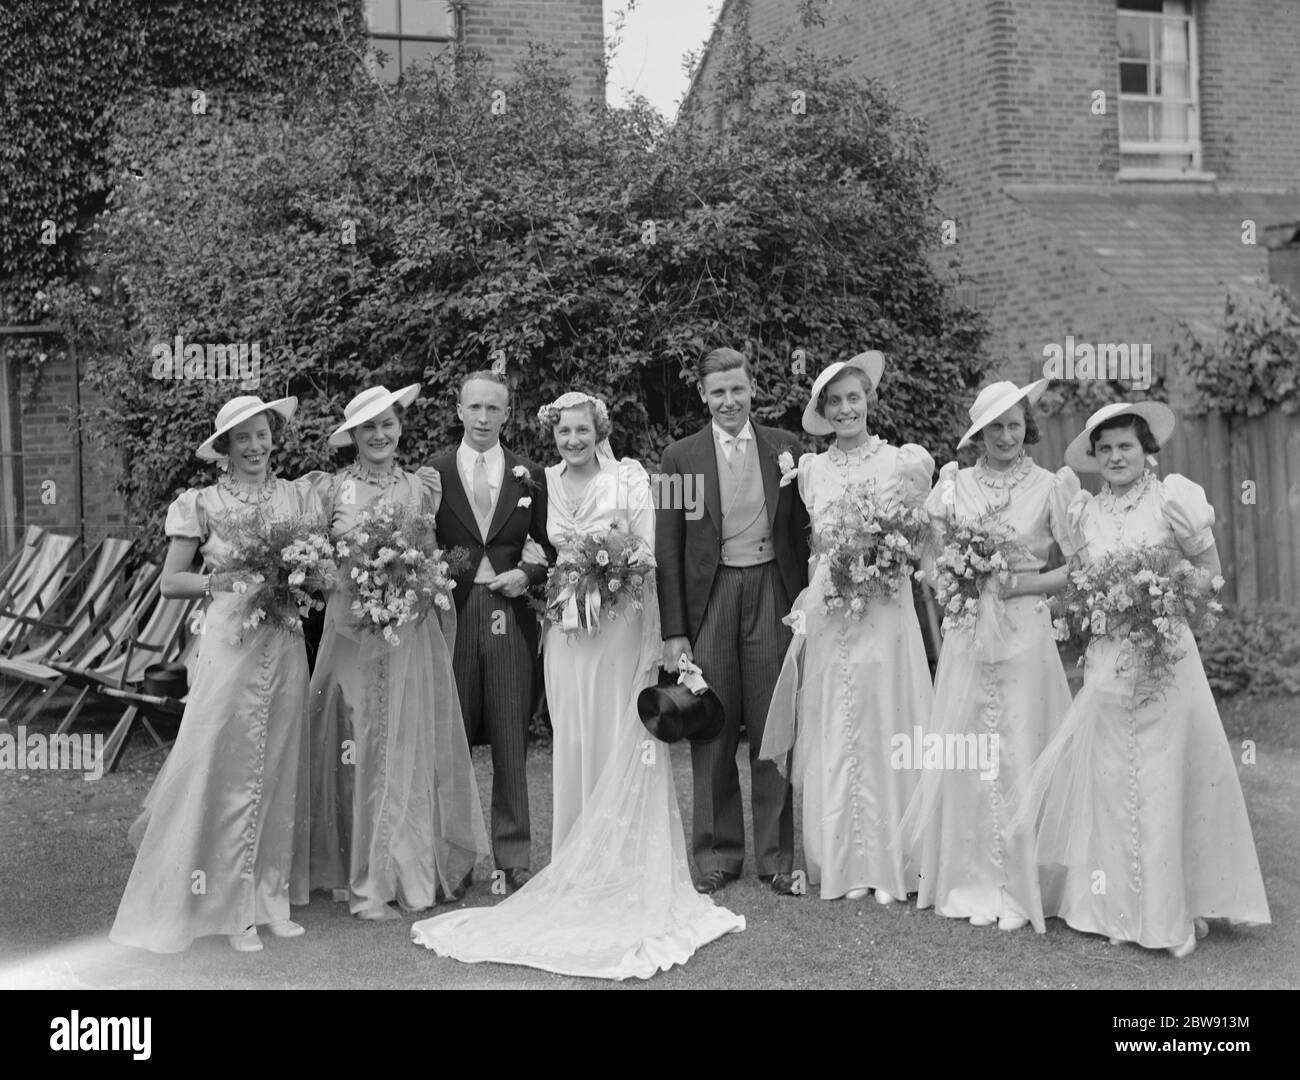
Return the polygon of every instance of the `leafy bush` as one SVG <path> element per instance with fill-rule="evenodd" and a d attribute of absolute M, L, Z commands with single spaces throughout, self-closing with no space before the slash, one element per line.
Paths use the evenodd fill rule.
<path fill-rule="evenodd" d="M 1191 411 L 1196 415 L 1217 412 L 1242 415 L 1260 415 L 1277 406 L 1290 415 L 1300 409 L 1300 300 L 1276 283 L 1259 293 L 1246 293 L 1230 290 L 1226 299 L 1224 315 L 1216 337 L 1212 341 L 1189 331 L 1179 350 L 1180 362 L 1190 375 L 1195 392 Z"/>
<path fill-rule="evenodd" d="M 535 421 L 535 408 L 576 385 L 607 398 L 619 451 L 654 463 L 667 442 L 698 426 L 705 414 L 687 374 L 704 351 L 722 344 L 747 347 L 756 363 L 759 418 L 796 430 L 811 380 L 823 364 L 873 346 L 891 358 L 873 428 L 891 439 L 936 445 L 964 426 L 964 405 L 988 366 L 979 316 L 954 306 L 928 260 L 937 179 L 915 124 L 897 111 L 877 85 L 848 78 L 834 65 L 805 56 L 765 62 L 746 119 L 717 138 L 685 126 L 669 131 L 644 104 L 620 111 L 576 104 L 554 62 L 538 53 L 509 84 L 494 81 L 467 58 L 410 80 L 401 94 L 358 84 L 346 93 L 252 100 L 217 124 L 191 114 L 183 97 L 144 99 L 124 113 L 110 154 L 114 193 L 86 251 L 93 277 L 84 285 L 49 288 L 50 316 L 65 323 L 104 402 L 85 418 L 93 434 L 127 452 L 126 495 L 139 520 L 151 519 L 177 488 L 211 479 L 191 456 L 221 402 L 239 391 L 234 383 L 154 380 L 151 347 L 172 341 L 261 343 L 263 396 L 297 393 L 304 402 L 278 458 L 282 473 L 335 464 L 324 440 L 350 397 L 365 385 L 423 382 L 426 393 L 408 415 L 403 456 L 417 463 L 459 439 L 454 389 L 464 372 L 497 364 L 509 374 L 514 409 L 503 438 L 522 452 L 550 461 L 555 451 Z M 784 89 L 796 75 L 807 96 L 807 114 L 793 115 Z"/>
<path fill-rule="evenodd" d="M 202 89 L 216 114 L 223 93 L 249 89 L 289 92 L 302 85 L 346 84 L 358 67 L 356 50 L 365 43 L 361 0 L 228 0 L 200 5 L 176 0 L 6 0 L 0 9 L 0 277 L 6 288 L 0 299 L 0 322 L 37 320 L 41 313 L 34 295 L 42 284 L 75 276 L 82 232 L 101 207 L 113 183 L 108 151 L 120 100 L 127 88 L 184 88 L 187 111 L 193 90 Z M 45 220 L 54 223 L 54 243 L 45 243 Z"/>
<path fill-rule="evenodd" d="M 1198 646 L 1209 684 L 1218 696 L 1246 693 L 1259 695 L 1300 694 L 1300 613 L 1279 606 L 1263 606 L 1256 609 L 1227 611 L 1214 630 L 1198 637 Z"/>

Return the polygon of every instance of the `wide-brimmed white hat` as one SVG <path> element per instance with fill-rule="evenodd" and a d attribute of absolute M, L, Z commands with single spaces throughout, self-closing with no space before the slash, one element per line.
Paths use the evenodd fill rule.
<path fill-rule="evenodd" d="M 195 456 L 208 461 L 218 461 L 224 456 L 214 450 L 213 445 L 218 438 L 254 416 L 266 411 L 274 411 L 286 420 L 292 416 L 299 402 L 296 396 L 290 396 L 266 403 L 259 397 L 251 395 L 234 397 L 224 405 L 217 414 L 214 433 L 197 448 Z"/>
<path fill-rule="evenodd" d="M 880 384 L 886 357 L 879 351 L 870 350 L 859 354 L 846 361 L 832 363 L 817 376 L 810 393 L 810 397 L 803 413 L 802 424 L 804 430 L 813 435 L 826 435 L 834 433 L 834 427 L 826 418 L 817 412 L 817 403 L 822 390 L 827 386 L 846 368 L 855 368 L 865 374 L 870 381 L 873 390 Z"/>
<path fill-rule="evenodd" d="M 1088 419 L 1084 429 L 1067 447 L 1064 456 L 1065 462 L 1077 472 L 1100 472 L 1095 456 L 1089 453 L 1091 446 L 1091 433 L 1104 422 L 1118 416 L 1132 414 L 1140 416 L 1144 419 L 1157 443 L 1162 446 L 1170 437 L 1176 425 L 1175 415 L 1169 407 L 1159 402 L 1145 401 L 1133 403 L 1123 402 L 1111 403 L 1094 412 Z"/>
<path fill-rule="evenodd" d="M 381 414 L 397 403 L 405 408 L 418 398 L 422 386 L 417 383 L 392 392 L 381 386 L 371 387 L 356 395 L 345 407 L 345 421 L 328 437 L 329 446 L 344 447 L 351 445 L 352 441 L 348 433 L 354 428 Z"/>
<path fill-rule="evenodd" d="M 971 442 L 973 438 L 989 424 L 1023 399 L 1029 404 L 1036 402 L 1047 388 L 1049 379 L 1043 378 L 1021 388 L 1009 381 L 1002 381 L 991 384 L 980 391 L 968 412 L 972 423 L 957 445 L 959 450 Z"/>

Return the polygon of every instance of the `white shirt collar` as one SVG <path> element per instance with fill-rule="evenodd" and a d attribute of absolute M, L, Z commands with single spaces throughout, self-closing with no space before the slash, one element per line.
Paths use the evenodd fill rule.
<path fill-rule="evenodd" d="M 457 451 L 458 460 L 464 469 L 472 467 L 480 452 L 472 447 L 463 440 Z M 485 458 L 486 465 L 494 470 L 498 464 L 504 464 L 504 452 L 499 442 L 490 449 L 482 452 Z"/>
<path fill-rule="evenodd" d="M 715 440 L 725 446 L 730 445 L 733 441 L 737 443 L 746 440 L 753 440 L 754 434 L 751 422 L 748 418 L 740 433 L 734 437 L 722 429 L 716 421 L 712 421 L 713 432 Z"/>

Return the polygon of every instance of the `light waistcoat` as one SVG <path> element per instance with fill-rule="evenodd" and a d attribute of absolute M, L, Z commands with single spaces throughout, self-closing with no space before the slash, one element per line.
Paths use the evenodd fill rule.
<path fill-rule="evenodd" d="M 733 567 L 747 567 L 768 563 L 775 558 L 756 441 L 750 439 L 741 471 L 735 472 L 715 437 L 722 515 L 722 564 Z"/>

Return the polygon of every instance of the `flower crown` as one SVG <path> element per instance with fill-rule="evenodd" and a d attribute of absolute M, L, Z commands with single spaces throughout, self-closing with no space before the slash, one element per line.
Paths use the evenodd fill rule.
<path fill-rule="evenodd" d="M 562 395 L 554 401 L 541 407 L 536 415 L 546 429 L 552 429 L 558 424 L 561 411 L 577 406 L 589 404 L 593 407 L 599 422 L 608 423 L 609 419 L 606 404 L 602 399 L 582 392 L 570 391 Z"/>

